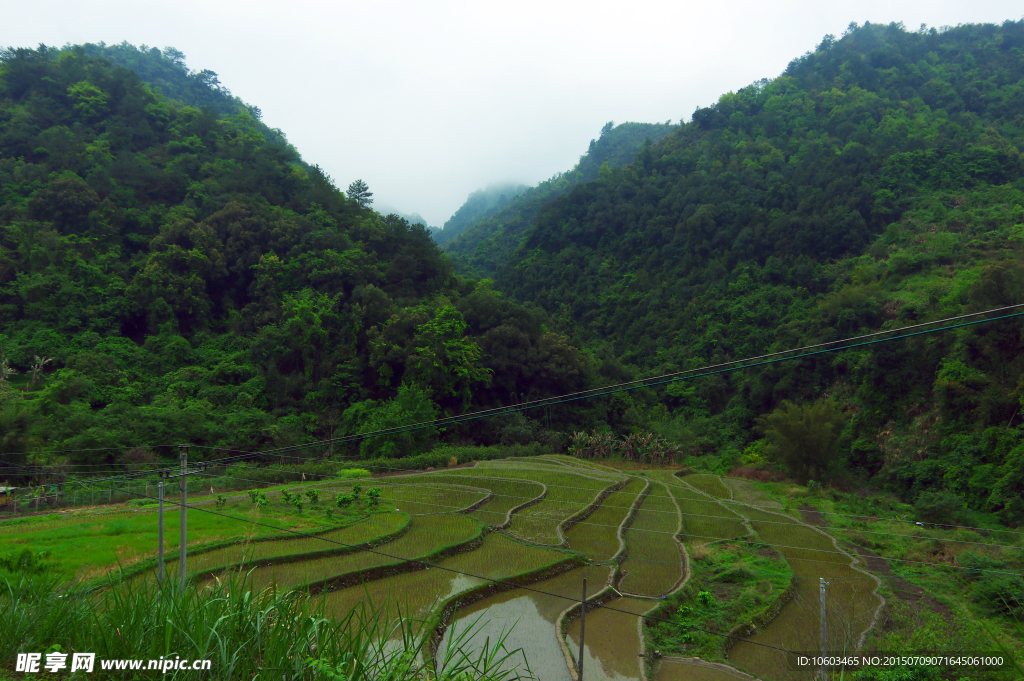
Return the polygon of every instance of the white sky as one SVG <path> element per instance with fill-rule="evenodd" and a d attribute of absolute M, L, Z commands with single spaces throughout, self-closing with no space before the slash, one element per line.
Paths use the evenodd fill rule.
<path fill-rule="evenodd" d="M 825 33 L 841 34 L 849 23 L 903 21 L 908 28 L 1020 19 L 1024 12 L 1019 0 L 931 0 L 655 2 L 645 1 L 523 2 L 293 1 L 100 0 L 91 2 L 0 0 L 0 46 L 100 42 L 174 46 L 186 54 L 189 68 L 215 70 L 225 86 L 248 103 L 261 107 L 266 124 L 282 129 L 308 162 L 322 165 L 342 189 L 359 177 L 367 182 L 378 204 L 421 214 L 432 224 L 441 226 L 473 190 L 495 182 L 514 181 L 532 184 L 572 167 L 606 121 L 677 122 L 724 93 L 781 73 L 789 61 L 817 45 Z"/>

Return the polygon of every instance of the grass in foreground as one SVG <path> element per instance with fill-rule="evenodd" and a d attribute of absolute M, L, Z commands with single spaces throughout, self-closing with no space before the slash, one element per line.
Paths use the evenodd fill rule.
<path fill-rule="evenodd" d="M 52 575 L 0 575 L 0 659 L 5 667 L 0 674 L 10 673 L 18 652 L 77 651 L 97 654 L 97 671 L 102 659 L 158 659 L 166 656 L 212 660 L 211 671 L 135 672 L 103 672 L 104 678 L 253 679 L 376 681 L 411 681 L 430 678 L 421 666 L 419 653 L 430 632 L 413 618 L 392 618 L 385 610 L 359 605 L 338 621 L 326 618 L 322 600 L 297 591 L 254 590 L 244 576 L 204 586 L 189 585 L 181 591 L 171 581 L 162 589 L 152 584 L 114 583 L 99 594 L 87 595 Z M 530 677 L 514 670 L 498 671 L 504 662 L 519 651 L 506 651 L 502 639 L 469 653 L 465 643 L 475 630 L 472 626 L 460 632 L 439 663 L 438 681 L 496 681 Z M 80 672 L 74 675 L 46 674 L 54 678 L 90 678 Z"/>

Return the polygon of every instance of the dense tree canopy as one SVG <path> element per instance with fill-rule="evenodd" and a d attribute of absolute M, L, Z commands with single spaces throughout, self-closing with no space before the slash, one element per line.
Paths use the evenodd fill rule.
<path fill-rule="evenodd" d="M 547 331 L 543 314 L 506 301 L 485 284 L 457 278 L 424 227 L 368 210 L 371 195 L 365 183 L 354 183 L 346 197 L 319 168 L 306 165 L 280 132 L 268 129 L 209 75 L 189 74 L 177 51 L 88 45 L 68 48 L 9 49 L 0 56 L 0 360 L 13 371 L 0 379 L 0 447 L 4 453 L 184 442 L 239 449 L 308 441 L 402 418 L 509 403 L 510 392 L 557 392 L 577 386 L 589 370 L 586 358 L 563 338 Z M 480 423 L 471 433 L 449 428 L 445 437 L 496 441 L 501 423 Z M 75 461 L 114 460 L 117 451 L 76 454 Z M 30 380 L 36 356 L 51 359 L 36 381 Z M 393 441 L 387 454 L 407 453 Z M 535 372 L 545 379 L 526 387 Z"/>
<path fill-rule="evenodd" d="M 829 36 L 775 79 L 760 81 L 694 112 L 691 122 L 640 149 L 632 163 L 607 170 L 543 202 L 508 247 L 481 250 L 494 259 L 495 287 L 517 300 L 539 304 L 611 370 L 633 375 L 670 372 L 1023 301 L 1024 167 L 1024 22 L 908 32 L 900 25 L 852 25 L 839 40 Z M 1024 521 L 1017 449 L 1021 392 L 1023 326 L 1016 320 L 671 386 L 661 403 L 634 404 L 629 408 L 696 452 L 717 452 L 731 462 L 757 433 L 757 419 L 789 400 L 801 405 L 830 394 L 849 416 L 835 453 L 847 474 L 876 479 L 911 499 L 928 486 L 946 486 L 973 506 Z M 449 250 L 467 263 L 458 243 L 492 238 L 493 217 L 454 241 Z"/>

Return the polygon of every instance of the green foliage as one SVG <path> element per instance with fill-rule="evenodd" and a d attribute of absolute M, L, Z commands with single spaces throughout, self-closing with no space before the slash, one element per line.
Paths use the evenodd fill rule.
<path fill-rule="evenodd" d="M 542 206 L 547 202 L 566 193 L 579 184 L 596 179 L 603 168 L 608 170 L 629 164 L 646 140 L 659 141 L 678 127 L 667 122 L 665 124 L 631 123 L 604 126 L 599 139 L 592 140 L 587 151 L 573 170 L 558 174 L 534 188 L 519 187 L 497 188 L 506 193 L 496 199 L 487 191 L 474 193 L 435 237 L 452 257 L 458 271 L 492 277 L 522 242 Z"/>
<path fill-rule="evenodd" d="M 305 490 L 305 494 L 308 498 L 311 506 L 315 506 L 319 501 L 319 490 L 311 487 Z"/>
<path fill-rule="evenodd" d="M 417 657 L 431 631 L 404 617 L 395 624 L 389 611 L 363 604 L 334 621 L 326 611 L 324 601 L 301 591 L 258 589 L 243 576 L 231 575 L 210 585 L 178 587 L 175 579 L 162 589 L 152 580 L 111 584 L 94 595 L 85 590 L 64 588 L 59 581 L 45 576 L 0 578 L 0 654 L 11 659 L 21 650 L 90 650 L 104 659 L 139 657 L 155 659 L 174 654 L 189 659 L 209 659 L 223 678 L 253 678 L 272 668 L 294 678 L 332 678 L 350 681 L 412 681 L 423 678 Z M 470 636 L 456 637 L 438 666 L 437 681 L 481 680 L 496 681 L 513 678 L 515 671 L 506 664 L 517 651 L 506 650 L 503 637 L 487 645 L 482 654 L 469 647 Z M 201 679 L 209 673 L 182 671 L 174 673 L 180 679 Z M 269 617 L 288 626 L 266 626 Z"/>
<path fill-rule="evenodd" d="M 762 421 L 767 439 L 771 442 L 772 456 L 782 463 L 791 475 L 805 482 L 812 475 L 820 479 L 829 469 L 845 419 L 839 406 L 831 399 L 821 399 L 802 407 L 785 400 L 778 409 L 763 417 Z"/>
<path fill-rule="evenodd" d="M 921 493 L 914 504 L 914 508 L 918 518 L 929 523 L 952 525 L 957 521 L 964 506 L 964 499 L 958 495 L 936 490 L 928 490 Z"/>
<path fill-rule="evenodd" d="M 1024 616 L 1024 580 L 1017 574 L 986 573 L 979 578 L 974 587 L 974 592 L 977 600 L 995 612 L 1001 614 L 1019 617 Z"/>
<path fill-rule="evenodd" d="M 765 439 L 760 439 L 753 442 L 742 450 L 741 464 L 750 465 L 760 465 L 768 463 L 768 454 L 769 442 Z"/>
<path fill-rule="evenodd" d="M 53 570 L 54 566 L 47 551 L 37 552 L 29 547 L 25 547 L 20 550 L 0 557 L 0 569 L 14 575 L 40 575 Z"/>
<path fill-rule="evenodd" d="M 345 508 L 351 505 L 355 500 L 355 495 L 350 494 L 338 493 L 336 499 L 337 506 L 340 508 Z"/>
<path fill-rule="evenodd" d="M 216 508 L 222 508 L 226 505 L 227 501 L 226 497 L 222 495 L 217 495 L 216 502 Z"/>
<path fill-rule="evenodd" d="M 378 505 L 380 499 L 383 493 L 381 487 L 374 487 L 367 490 L 367 495 L 369 503 L 372 507 Z"/>
<path fill-rule="evenodd" d="M 600 433 L 595 429 L 591 434 L 576 432 L 571 435 L 572 443 L 569 450 L 570 454 L 579 458 L 592 459 L 620 458 L 630 461 L 662 464 L 681 461 L 682 452 L 676 444 L 659 437 L 652 433 L 633 433 L 617 440 L 612 432 Z"/>
<path fill-rule="evenodd" d="M 366 415 L 365 421 L 359 429 L 358 433 L 372 433 L 388 429 L 395 429 L 431 421 L 437 418 L 438 410 L 426 391 L 413 384 L 403 384 L 399 389 L 397 397 L 374 408 Z M 360 453 L 366 458 L 393 458 L 416 455 L 428 450 L 436 433 L 436 427 L 403 430 L 397 433 L 381 435 L 372 435 L 363 440 L 360 446 Z"/>

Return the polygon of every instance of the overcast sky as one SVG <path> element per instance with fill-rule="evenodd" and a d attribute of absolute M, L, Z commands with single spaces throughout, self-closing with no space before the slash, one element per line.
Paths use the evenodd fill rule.
<path fill-rule="evenodd" d="M 868 1 L 572 2 L 555 0 L 515 2 L 360 2 L 131 0 L 80 2 L 0 0 L 0 46 L 100 42 L 175 47 L 186 54 L 189 68 L 215 70 L 225 86 L 242 99 L 261 108 L 266 124 L 282 129 L 308 162 L 322 165 L 342 189 L 357 177 L 367 181 L 379 205 L 422 214 L 431 224 L 441 226 L 473 190 L 495 182 L 514 181 L 533 184 L 572 167 L 606 121 L 678 122 L 723 93 L 781 73 L 789 61 L 814 47 L 827 32 L 839 36 L 849 23 L 902 21 L 909 28 L 1020 19 L 1024 12 L 1020 1 L 872 0 Z"/>

